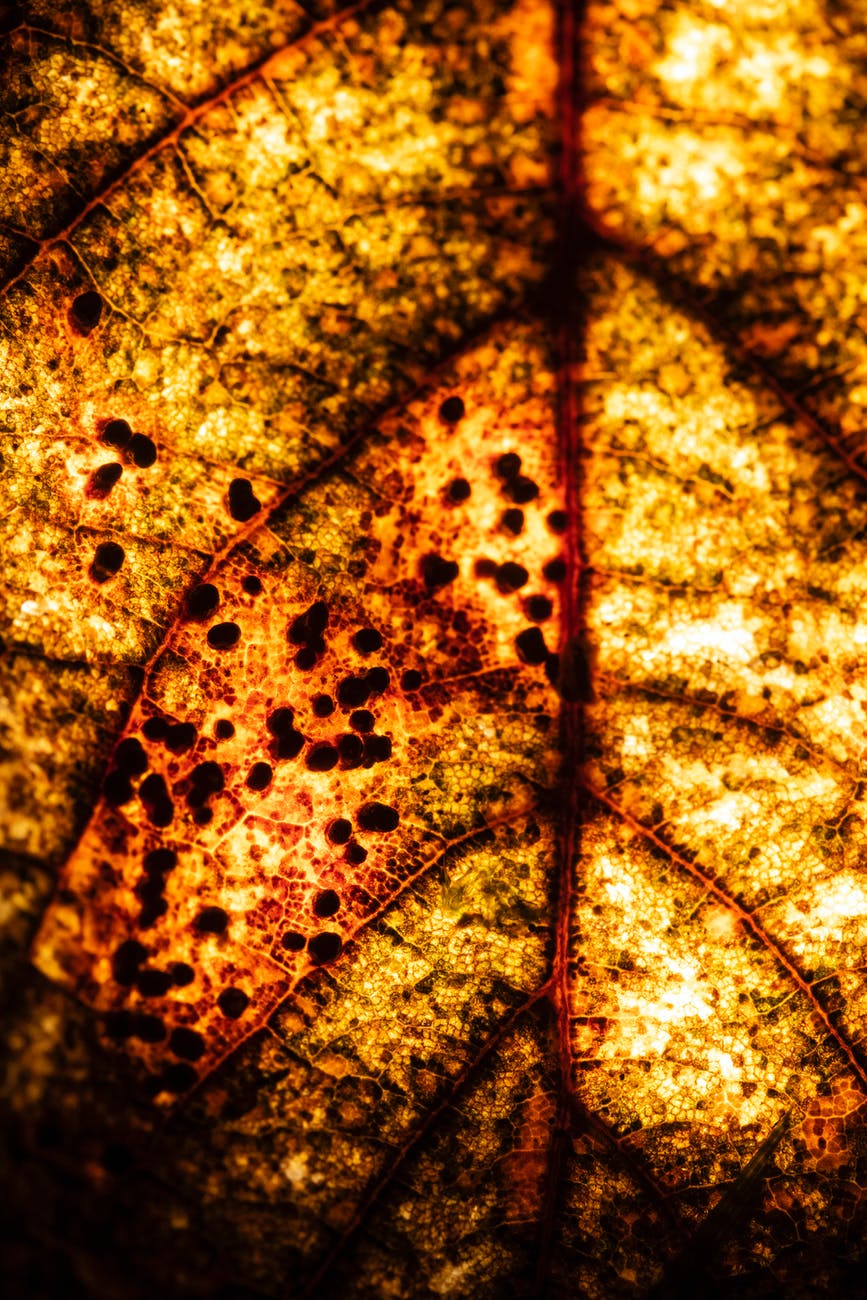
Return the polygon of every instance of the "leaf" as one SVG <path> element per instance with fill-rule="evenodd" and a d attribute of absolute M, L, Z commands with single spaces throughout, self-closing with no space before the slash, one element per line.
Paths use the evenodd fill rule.
<path fill-rule="evenodd" d="M 7 229 L 7 515 L 9 992 L 14 1293 L 51 1296 L 801 1295 L 854 1293 L 864 1227 L 862 647 L 865 504 L 857 412 L 861 364 L 858 140 L 864 23 L 841 7 L 591 5 L 583 21 L 580 84 L 575 10 L 472 4 L 362 5 L 345 12 L 165 10 L 33 12 L 12 33 L 10 174 L 20 178 Z"/>

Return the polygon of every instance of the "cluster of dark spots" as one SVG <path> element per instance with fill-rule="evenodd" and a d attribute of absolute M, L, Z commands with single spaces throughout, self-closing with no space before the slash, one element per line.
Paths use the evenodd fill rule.
<path fill-rule="evenodd" d="M 522 510 L 516 507 L 512 507 L 505 510 L 501 516 L 500 524 L 509 533 L 514 536 L 518 535 L 522 532 L 524 525 L 524 514 Z"/>
<path fill-rule="evenodd" d="M 289 930 L 283 934 L 280 941 L 282 947 L 288 951 L 299 952 L 306 946 L 306 940 L 304 936 L 298 932 Z"/>
<path fill-rule="evenodd" d="M 196 765 L 191 772 L 190 781 L 190 788 L 186 796 L 189 807 L 198 810 L 202 810 L 212 796 L 222 791 L 225 785 L 224 773 L 221 765 L 214 760 L 206 760 Z"/>
<path fill-rule="evenodd" d="M 459 575 L 459 567 L 456 561 L 446 559 L 434 552 L 424 556 L 421 562 L 421 575 L 427 589 L 432 592 L 440 589 L 454 582 Z"/>
<path fill-rule="evenodd" d="M 263 791 L 269 786 L 273 777 L 273 770 L 270 764 L 262 761 L 253 764 L 248 773 L 245 782 L 248 788 L 254 791 Z"/>
<path fill-rule="evenodd" d="M 312 745 L 305 756 L 306 767 L 311 771 L 322 772 L 330 770 L 337 765 L 339 758 L 339 752 L 336 746 L 328 742 L 319 742 Z"/>
<path fill-rule="evenodd" d="M 233 621 L 226 621 L 214 625 L 208 630 L 207 637 L 208 645 L 213 649 L 220 651 L 230 650 L 236 646 L 240 639 L 240 627 Z"/>
<path fill-rule="evenodd" d="M 122 450 L 128 445 L 133 435 L 131 427 L 125 419 L 112 419 L 105 424 L 100 434 L 100 441 L 104 444 Z"/>
<path fill-rule="evenodd" d="M 202 1035 L 194 1030 L 184 1027 L 180 1027 L 173 1030 L 169 1037 L 168 1047 L 173 1054 L 186 1061 L 194 1062 L 200 1059 L 205 1050 L 205 1043 Z"/>
<path fill-rule="evenodd" d="M 230 482 L 228 493 L 228 502 L 229 512 L 232 518 L 240 522 L 247 522 L 257 514 L 261 508 L 261 503 L 255 495 L 250 481 L 242 478 L 236 478 Z"/>
<path fill-rule="evenodd" d="M 173 819 L 174 813 L 174 808 L 163 776 L 157 773 L 152 773 L 142 781 L 139 790 L 139 797 L 152 824 L 159 827 L 164 827 L 169 825 Z"/>
<path fill-rule="evenodd" d="M 444 422 L 452 424 L 457 423 L 465 414 L 465 405 L 463 399 L 458 396 L 454 395 L 445 399 L 441 404 L 439 408 L 439 416 Z"/>
<path fill-rule="evenodd" d="M 148 950 L 138 941 L 134 939 L 127 939 L 121 943 L 114 953 L 112 959 L 112 976 L 115 982 L 125 987 L 131 987 L 136 981 L 140 966 L 147 960 Z"/>
<path fill-rule="evenodd" d="M 344 855 L 346 861 L 352 865 L 360 865 L 368 858 L 368 851 L 354 840 L 351 840 L 347 846 Z"/>
<path fill-rule="evenodd" d="M 495 575 L 497 586 L 501 593 L 507 594 L 516 591 L 525 585 L 529 579 L 529 573 L 525 567 L 512 561 L 507 561 L 497 567 Z"/>
<path fill-rule="evenodd" d="M 188 593 L 185 603 L 185 611 L 188 618 L 196 620 L 203 620 L 210 617 L 216 610 L 220 601 L 219 590 L 212 583 L 204 583 L 198 585 Z"/>
<path fill-rule="evenodd" d="M 69 313 L 70 323 L 78 334 L 86 338 L 98 324 L 101 318 L 104 304 L 102 296 L 94 290 L 88 290 L 77 295 L 72 302 Z"/>
<path fill-rule="evenodd" d="M 401 679 L 401 685 L 404 690 L 409 691 L 415 691 L 421 686 L 423 678 L 421 673 L 417 670 L 413 669 L 409 669 L 404 672 Z"/>
<path fill-rule="evenodd" d="M 305 743 L 304 735 L 294 727 L 294 713 L 291 708 L 284 706 L 273 711 L 266 720 L 267 729 L 274 738 L 269 746 L 269 751 L 275 760 L 287 760 L 295 758 L 301 751 Z"/>
<path fill-rule="evenodd" d="M 117 462 L 107 462 L 96 469 L 90 476 L 85 488 L 85 494 L 89 499 L 100 500 L 105 499 L 119 480 L 122 474 L 122 465 Z"/>
<path fill-rule="evenodd" d="M 565 580 L 566 574 L 566 561 L 561 557 L 556 557 L 545 564 L 543 568 L 543 576 L 549 581 L 553 583 L 559 583 Z"/>
<path fill-rule="evenodd" d="M 109 541 L 101 543 L 97 546 L 89 571 L 90 576 L 96 583 L 103 583 L 118 573 L 123 564 L 125 557 L 124 549 L 117 543 Z"/>
<path fill-rule="evenodd" d="M 235 1020 L 239 1018 L 249 1006 L 250 998 L 243 990 L 233 987 L 222 990 L 217 999 L 217 1004 L 223 1015 L 230 1019 Z"/>
<path fill-rule="evenodd" d="M 162 1019 L 154 1014 L 124 1010 L 107 1013 L 105 1020 L 106 1034 L 115 1041 L 121 1041 L 132 1038 L 148 1043 L 154 1044 L 162 1042 L 166 1036 L 166 1028 Z"/>
<path fill-rule="evenodd" d="M 561 509 L 557 509 L 550 511 L 546 518 L 547 525 L 551 532 L 558 535 L 564 533 L 568 526 L 568 517 L 565 511 Z"/>
<path fill-rule="evenodd" d="M 337 818 L 330 823 L 326 829 L 326 838 L 333 844 L 342 845 L 347 843 L 352 833 L 352 829 L 351 822 L 344 818 Z"/>
<path fill-rule="evenodd" d="M 313 913 L 320 918 L 327 918 L 336 914 L 341 905 L 340 897 L 334 889 L 325 889 L 317 894 L 313 902 Z"/>
<path fill-rule="evenodd" d="M 343 947 L 341 936 L 334 932 L 323 932 L 309 939 L 307 947 L 311 957 L 316 964 L 325 964 L 335 959 L 340 953 Z"/>
<path fill-rule="evenodd" d="M 329 608 L 323 599 L 313 603 L 305 612 L 294 619 L 289 626 L 287 634 L 290 643 L 300 647 L 295 656 L 294 663 L 300 670 L 309 671 L 325 651 L 324 632 L 328 622 Z"/>
<path fill-rule="evenodd" d="M 362 675 L 350 674 L 339 682 L 337 692 L 338 702 L 343 710 L 347 711 L 357 709 L 366 704 L 370 696 L 382 694 L 388 687 L 390 680 L 389 671 L 378 665 Z"/>
<path fill-rule="evenodd" d="M 528 618 L 532 621 L 538 623 L 546 621 L 551 617 L 553 610 L 553 606 L 551 600 L 545 596 L 538 595 L 529 597 L 526 601 L 525 608 Z"/>
<path fill-rule="evenodd" d="M 327 694 L 319 694 L 314 699 L 312 703 L 312 707 L 314 715 L 321 718 L 329 716 L 333 713 L 335 707 L 333 698 Z"/>
<path fill-rule="evenodd" d="M 538 627 L 531 627 L 525 629 L 515 637 L 515 645 L 520 659 L 524 662 L 531 665 L 537 665 L 545 663 L 548 657 L 548 652 L 542 632 Z"/>
<path fill-rule="evenodd" d="M 254 575 L 247 575 L 242 580 L 241 586 L 244 592 L 252 596 L 260 595 L 263 590 L 263 585 L 260 579 Z"/>
<path fill-rule="evenodd" d="M 373 801 L 362 806 L 357 812 L 356 821 L 361 830 L 384 833 L 393 831 L 399 823 L 399 814 L 393 807 L 376 801 Z"/>
<path fill-rule="evenodd" d="M 460 504 L 467 500 L 471 494 L 471 488 L 469 482 L 464 477 L 455 477 L 447 486 L 445 490 L 445 497 L 448 502 L 454 504 Z"/>
<path fill-rule="evenodd" d="M 194 925 L 197 930 L 203 933 L 221 935 L 227 930 L 229 918 L 225 910 L 217 906 L 207 906 L 195 918 Z"/>
<path fill-rule="evenodd" d="M 373 653 L 381 649 L 383 642 L 382 636 L 375 628 L 365 627 L 356 632 L 352 638 L 352 646 L 359 654 L 366 655 Z"/>
<path fill-rule="evenodd" d="M 167 910 L 167 904 L 163 896 L 165 888 L 165 877 L 176 866 L 177 860 L 176 854 L 170 849 L 163 848 L 153 850 L 146 854 L 143 862 L 144 872 L 143 877 L 136 886 L 135 893 L 142 904 L 138 925 L 143 929 L 150 928 Z M 166 977 L 171 985 L 173 981 L 171 977 Z"/>
<path fill-rule="evenodd" d="M 149 436 L 141 433 L 134 433 L 124 449 L 124 455 L 138 468 L 144 469 L 149 468 L 156 462 L 157 452 L 155 444 Z"/>
<path fill-rule="evenodd" d="M 214 726 L 214 735 L 217 740 L 227 740 L 232 738 L 235 734 L 235 728 L 233 723 L 227 719 L 218 719 Z"/>

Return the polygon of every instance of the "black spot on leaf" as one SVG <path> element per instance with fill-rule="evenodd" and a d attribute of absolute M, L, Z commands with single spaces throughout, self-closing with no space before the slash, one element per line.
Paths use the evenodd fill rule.
<path fill-rule="evenodd" d="M 339 955 L 342 949 L 342 940 L 339 934 L 332 932 L 323 932 L 310 939 L 308 943 L 308 950 L 313 960 L 318 964 L 324 964 L 333 960 Z"/>
<path fill-rule="evenodd" d="M 97 468 L 91 475 L 86 486 L 85 493 L 88 498 L 98 500 L 105 499 L 122 476 L 122 465 L 117 462 L 108 462 Z"/>
<path fill-rule="evenodd" d="M 230 620 L 213 625 L 207 633 L 207 642 L 213 649 L 224 651 L 234 648 L 240 640 L 240 629 L 237 623 Z"/>
<path fill-rule="evenodd" d="M 170 1035 L 168 1045 L 170 1050 L 177 1056 L 184 1060 L 193 1062 L 201 1058 L 205 1050 L 205 1041 L 199 1033 L 186 1027 L 181 1027 L 173 1030 Z"/>
<path fill-rule="evenodd" d="M 458 396 L 454 395 L 445 399 L 441 404 L 439 408 L 439 415 L 441 419 L 447 423 L 453 424 L 460 420 L 465 414 L 465 405 L 463 399 Z"/>
<path fill-rule="evenodd" d="M 217 999 L 217 1004 L 223 1015 L 230 1019 L 238 1019 L 249 1006 L 250 998 L 243 990 L 233 987 L 222 990 Z"/>
<path fill-rule="evenodd" d="M 149 468 L 154 464 L 157 458 L 157 452 L 155 444 L 149 436 L 139 433 L 134 433 L 126 447 L 127 454 L 138 468 Z"/>
<path fill-rule="evenodd" d="M 99 583 L 105 582 L 119 571 L 123 564 L 125 556 L 123 549 L 117 542 L 101 542 L 97 547 L 89 572 L 92 579 Z"/>
<path fill-rule="evenodd" d="M 103 300 L 101 295 L 93 290 L 88 290 L 76 296 L 71 304 L 70 313 L 70 321 L 76 331 L 83 336 L 87 336 L 99 323 L 103 309 Z"/>
<path fill-rule="evenodd" d="M 261 508 L 261 503 L 255 495 L 250 481 L 242 478 L 235 478 L 230 484 L 228 492 L 229 513 L 233 519 L 242 522 L 249 521 Z"/>
<path fill-rule="evenodd" d="M 390 832 L 397 828 L 399 821 L 399 814 L 393 807 L 373 800 L 359 809 L 356 818 L 358 826 L 363 830 L 373 832 Z"/>
<path fill-rule="evenodd" d="M 204 583 L 194 588 L 188 595 L 186 601 L 186 610 L 188 617 L 199 620 L 209 617 L 218 608 L 220 597 L 217 589 L 212 583 Z"/>
<path fill-rule="evenodd" d="M 459 576 L 459 565 L 454 561 L 445 559 L 437 554 L 429 554 L 422 559 L 421 566 L 422 578 L 429 591 L 435 591 L 452 583 Z"/>
<path fill-rule="evenodd" d="M 218 906 L 210 906 L 203 909 L 197 916 L 194 922 L 195 928 L 201 932 L 217 935 L 223 934 L 227 928 L 229 919 L 226 911 Z"/>
<path fill-rule="evenodd" d="M 322 918 L 326 918 L 336 914 L 340 907 L 341 903 L 340 897 L 334 889 L 326 889 L 317 894 L 313 904 L 313 911 L 316 916 Z"/>
<path fill-rule="evenodd" d="M 266 789 L 271 782 L 273 775 L 273 770 L 270 764 L 263 762 L 256 762 L 250 769 L 246 778 L 246 784 L 249 789 L 256 791 L 261 791 Z"/>
<path fill-rule="evenodd" d="M 518 654 L 522 661 L 528 664 L 535 665 L 541 664 L 546 661 L 548 653 L 543 634 L 538 627 L 532 627 L 523 630 L 515 639 L 515 643 Z"/>

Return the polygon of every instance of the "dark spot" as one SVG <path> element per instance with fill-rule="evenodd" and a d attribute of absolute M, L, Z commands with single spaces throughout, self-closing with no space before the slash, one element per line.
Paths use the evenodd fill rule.
<path fill-rule="evenodd" d="M 543 574 L 546 579 L 553 583 L 560 583 L 566 578 L 566 564 L 564 558 L 558 557 L 546 563 L 543 569 Z"/>
<path fill-rule="evenodd" d="M 496 580 L 499 590 L 504 593 L 509 593 L 519 589 L 529 580 L 528 570 L 521 565 L 510 561 L 497 566 L 496 575 Z"/>
<path fill-rule="evenodd" d="M 342 769 L 352 769 L 361 765 L 364 754 L 364 746 L 362 740 L 355 734 L 344 734 L 338 741 L 337 746 Z"/>
<path fill-rule="evenodd" d="M 326 836 L 329 841 L 334 844 L 345 844 L 351 836 L 352 830 L 351 822 L 344 818 L 337 818 L 329 824 L 326 830 Z"/>
<path fill-rule="evenodd" d="M 332 932 L 323 932 L 308 940 L 308 950 L 313 960 L 318 964 L 324 964 L 333 960 L 339 955 L 342 949 L 342 940 L 339 934 Z"/>
<path fill-rule="evenodd" d="M 352 644 L 355 650 L 363 655 L 373 653 L 382 647 L 383 641 L 381 634 L 373 628 L 367 627 L 359 630 L 352 638 Z"/>
<path fill-rule="evenodd" d="M 100 1161 L 104 1170 L 114 1176 L 120 1176 L 129 1171 L 134 1166 L 134 1156 L 128 1147 L 120 1143 L 108 1143 L 104 1149 Z"/>
<path fill-rule="evenodd" d="M 474 566 L 474 572 L 476 577 L 483 578 L 489 578 L 495 575 L 498 567 L 495 561 L 488 558 L 484 557 L 476 560 Z"/>
<path fill-rule="evenodd" d="M 353 675 L 349 675 L 338 684 L 337 696 L 341 707 L 345 709 L 352 709 L 367 702 L 369 689 L 367 676 L 363 677 Z"/>
<path fill-rule="evenodd" d="M 171 975 L 166 971 L 153 969 L 140 971 L 136 980 L 136 986 L 143 997 L 163 997 L 172 986 L 174 982 Z"/>
<path fill-rule="evenodd" d="M 165 737 L 165 745 L 173 753 L 177 754 L 187 751 L 195 744 L 197 733 L 194 724 L 186 722 L 184 723 L 175 723 L 168 726 Z"/>
<path fill-rule="evenodd" d="M 518 654 L 522 661 L 528 664 L 535 665 L 541 664 L 546 661 L 548 653 L 543 634 L 538 627 L 531 627 L 523 630 L 515 639 L 515 643 Z"/>
<path fill-rule="evenodd" d="M 179 961 L 171 963 L 170 970 L 174 985 L 178 987 L 186 987 L 194 981 L 195 977 L 194 969 L 187 963 Z"/>
<path fill-rule="evenodd" d="M 520 456 L 513 452 L 509 452 L 503 454 L 497 458 L 494 467 L 495 472 L 498 477 L 505 481 L 509 481 L 517 477 L 520 472 L 522 462 Z"/>
<path fill-rule="evenodd" d="M 295 931 L 285 931 L 280 941 L 283 948 L 289 951 L 300 951 L 306 946 L 306 940 L 303 935 Z"/>
<path fill-rule="evenodd" d="M 166 1036 L 166 1030 L 163 1020 L 158 1016 L 147 1013 L 132 1013 L 131 1035 L 143 1042 L 154 1043 L 162 1042 Z"/>
<path fill-rule="evenodd" d="M 508 484 L 508 495 L 518 505 L 526 504 L 536 498 L 539 494 L 539 489 L 535 481 L 520 475 Z"/>
<path fill-rule="evenodd" d="M 261 503 L 255 495 L 249 480 L 241 478 L 236 478 L 230 482 L 228 493 L 229 512 L 232 518 L 241 522 L 245 522 L 251 519 L 261 508 Z"/>
<path fill-rule="evenodd" d="M 287 734 L 293 730 L 294 718 L 294 710 L 287 706 L 281 706 L 269 714 L 266 720 L 267 729 L 273 736 L 277 737 Z"/>
<path fill-rule="evenodd" d="M 100 294 L 92 289 L 75 296 L 70 309 L 70 317 L 71 323 L 78 333 L 86 337 L 99 323 L 103 308 L 103 300 Z"/>
<path fill-rule="evenodd" d="M 230 987 L 222 991 L 217 998 L 217 1004 L 223 1015 L 232 1020 L 238 1019 L 247 1008 L 250 1002 L 249 996 L 241 989 Z"/>
<path fill-rule="evenodd" d="M 365 831 L 376 832 L 391 832 L 396 828 L 399 822 L 399 814 L 393 807 L 379 802 L 373 801 L 361 807 L 358 811 L 356 818 L 358 826 Z"/>
<path fill-rule="evenodd" d="M 123 1041 L 132 1036 L 133 1028 L 133 1014 L 127 1010 L 120 1010 L 107 1013 L 104 1024 L 106 1033 L 113 1041 Z"/>
<path fill-rule="evenodd" d="M 237 645 L 240 638 L 240 629 L 236 622 L 227 621 L 212 625 L 207 634 L 208 644 L 214 649 L 222 651 L 230 649 Z"/>
<path fill-rule="evenodd" d="M 306 742 L 302 733 L 294 729 L 281 735 L 272 742 L 269 749 L 273 757 L 278 760 L 288 760 L 297 757 Z"/>
<path fill-rule="evenodd" d="M 89 571 L 92 579 L 99 583 L 105 582 L 119 571 L 123 564 L 125 556 L 123 548 L 115 542 L 103 542 L 98 545 Z"/>
<path fill-rule="evenodd" d="M 242 580 L 242 588 L 247 594 L 255 596 L 261 594 L 263 589 L 263 585 L 260 579 L 254 575 L 247 575 Z"/>
<path fill-rule="evenodd" d="M 143 864 L 145 872 L 149 875 L 163 875 L 174 869 L 177 864 L 177 854 L 169 848 L 158 848 L 148 852 L 144 858 Z"/>
<path fill-rule="evenodd" d="M 350 714 L 349 721 L 351 727 L 358 732 L 365 733 L 372 731 L 375 721 L 373 714 L 368 710 L 364 709 L 355 710 Z"/>
<path fill-rule="evenodd" d="M 547 515 L 546 522 L 550 531 L 556 534 L 561 534 L 566 531 L 568 524 L 568 516 L 564 510 L 557 509 L 552 511 Z"/>
<path fill-rule="evenodd" d="M 437 554 L 429 554 L 422 559 L 421 566 L 421 571 L 424 582 L 429 591 L 433 591 L 446 586 L 453 582 L 459 576 L 459 565 L 454 561 L 445 559 Z"/>
<path fill-rule="evenodd" d="M 149 468 L 154 464 L 157 458 L 156 446 L 149 436 L 139 433 L 134 433 L 131 438 L 126 448 L 126 453 L 138 468 Z"/>
<path fill-rule="evenodd" d="M 501 524 L 506 531 L 515 536 L 519 535 L 522 531 L 524 526 L 524 514 L 522 510 L 513 507 L 504 511 L 501 517 Z"/>
<path fill-rule="evenodd" d="M 213 810 L 205 806 L 195 807 L 193 814 L 193 821 L 198 825 L 208 825 L 213 819 Z"/>
<path fill-rule="evenodd" d="M 153 716 L 145 721 L 142 727 L 142 734 L 149 740 L 158 742 L 165 738 L 169 729 L 169 725 L 164 718 Z"/>
<path fill-rule="evenodd" d="M 455 423 L 461 419 L 465 413 L 465 405 L 463 400 L 458 396 L 450 396 L 443 401 L 439 408 L 439 415 L 442 420 L 448 423 Z"/>
<path fill-rule="evenodd" d="M 390 681 L 390 677 L 388 672 L 382 665 L 369 669 L 365 678 L 369 694 L 380 695 L 388 688 Z"/>
<path fill-rule="evenodd" d="M 119 480 L 122 474 L 122 465 L 117 462 L 109 462 L 101 466 L 91 474 L 85 489 L 86 495 L 91 499 L 101 500 L 107 496 Z"/>
<path fill-rule="evenodd" d="M 471 494 L 471 488 L 469 483 L 464 477 L 456 477 L 449 484 L 446 490 L 446 495 L 448 500 L 453 503 L 460 503 L 468 499 Z"/>
<path fill-rule="evenodd" d="M 232 738 L 235 734 L 235 726 L 230 720 L 224 719 L 218 719 L 214 726 L 214 735 L 217 740 L 226 740 Z"/>
<path fill-rule="evenodd" d="M 100 435 L 100 439 L 104 444 L 121 449 L 127 446 L 132 436 L 132 431 L 128 422 L 123 419 L 115 419 L 109 421 L 104 427 Z"/>
<path fill-rule="evenodd" d="M 167 1067 L 162 1077 L 162 1085 L 165 1090 L 175 1094 L 185 1092 L 192 1088 L 198 1080 L 198 1072 L 190 1065 L 183 1062 L 178 1062 Z"/>
<path fill-rule="evenodd" d="M 106 777 L 103 784 L 103 792 L 107 801 L 114 806 L 120 806 L 130 801 L 133 796 L 133 789 L 129 777 L 124 773 L 116 770 L 109 773 Z"/>
<path fill-rule="evenodd" d="M 549 598 L 542 596 L 531 596 L 526 602 L 525 608 L 528 616 L 533 622 L 543 622 L 550 618 L 553 610 L 553 605 Z"/>
<path fill-rule="evenodd" d="M 130 986 L 135 983 L 140 965 L 146 960 L 148 953 L 147 949 L 135 939 L 128 939 L 121 943 L 112 957 L 112 973 L 114 981 L 123 986 Z"/>
<path fill-rule="evenodd" d="M 353 865 L 359 865 L 367 859 L 368 855 L 368 850 L 353 840 L 347 846 L 344 856 L 347 861 Z"/>
<path fill-rule="evenodd" d="M 201 620 L 210 616 L 218 608 L 220 596 L 217 589 L 212 583 L 204 583 L 194 588 L 188 595 L 186 599 L 186 610 L 188 617 Z"/>
<path fill-rule="evenodd" d="M 327 889 L 320 892 L 316 897 L 313 904 L 313 911 L 316 916 L 322 918 L 326 918 L 334 915 L 339 910 L 341 903 L 339 895 L 332 889 Z"/>
<path fill-rule="evenodd" d="M 339 756 L 337 748 L 328 742 L 322 742 L 312 746 L 305 758 L 306 767 L 310 770 L 321 772 L 330 770 L 337 764 Z"/>
<path fill-rule="evenodd" d="M 212 760 L 199 763 L 192 771 L 191 776 L 192 787 L 187 797 L 187 801 L 190 807 L 199 807 L 207 802 L 211 795 L 218 793 L 224 789 L 225 781 L 223 770 L 220 764 Z"/>
<path fill-rule="evenodd" d="M 270 764 L 263 762 L 256 762 L 250 769 L 246 778 L 246 784 L 249 789 L 256 791 L 261 791 L 267 788 L 271 782 L 273 775 L 273 770 Z"/>
<path fill-rule="evenodd" d="M 332 697 L 326 694 L 319 694 L 313 701 L 312 707 L 315 715 L 320 718 L 330 716 L 334 711 L 335 706 Z"/>
<path fill-rule="evenodd" d="M 119 769 L 131 775 L 140 775 L 146 771 L 149 765 L 147 755 L 140 741 L 133 736 L 122 741 L 115 750 L 114 761 Z"/>
<path fill-rule="evenodd" d="M 321 637 L 328 623 L 328 607 L 325 601 L 319 600 L 313 604 L 302 614 L 296 617 L 290 625 L 288 631 L 288 638 L 294 645 L 307 645 Z"/>
<path fill-rule="evenodd" d="M 168 905 L 165 899 L 159 897 L 151 901 L 145 902 L 141 909 L 138 920 L 139 928 L 143 930 L 151 928 L 168 910 Z"/>
<path fill-rule="evenodd" d="M 168 826 L 173 819 L 174 807 L 169 795 L 164 778 L 159 774 L 153 773 L 142 781 L 139 791 L 139 796 L 144 806 L 151 823 L 157 826 Z"/>
<path fill-rule="evenodd" d="M 205 1043 L 203 1037 L 192 1029 L 181 1027 L 173 1030 L 169 1038 L 168 1047 L 176 1056 L 188 1061 L 196 1061 L 202 1056 L 205 1050 Z"/>
<path fill-rule="evenodd" d="M 194 922 L 195 928 L 201 932 L 218 935 L 222 934 L 226 931 L 229 919 L 225 910 L 217 906 L 210 906 L 205 908 L 199 913 Z"/>
<path fill-rule="evenodd" d="M 392 743 L 390 737 L 379 735 L 369 735 L 365 737 L 364 744 L 365 765 L 369 766 L 379 762 L 385 761 L 391 757 L 392 751 Z"/>
<path fill-rule="evenodd" d="M 422 685 L 422 674 L 413 668 L 404 672 L 401 679 L 401 685 L 404 690 L 409 691 L 415 691 Z"/>
<path fill-rule="evenodd" d="M 301 671 L 307 672 L 314 668 L 320 655 L 325 650 L 324 641 L 320 640 L 319 642 L 303 647 L 297 651 L 293 661 L 296 667 Z"/>

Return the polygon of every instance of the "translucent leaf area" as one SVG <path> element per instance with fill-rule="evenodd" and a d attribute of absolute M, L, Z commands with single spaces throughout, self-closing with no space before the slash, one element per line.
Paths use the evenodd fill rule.
<path fill-rule="evenodd" d="M 815 1297 L 864 1295 L 867 1062 L 867 768 L 867 469 L 860 408 L 867 402 L 864 152 L 867 23 L 856 5 L 705 0 L 395 0 L 356 4 L 28 1 L 3 9 L 0 167 L 0 538 L 0 966 L 5 1034 L 3 1291 L 14 1300 L 525 1300 Z"/>

